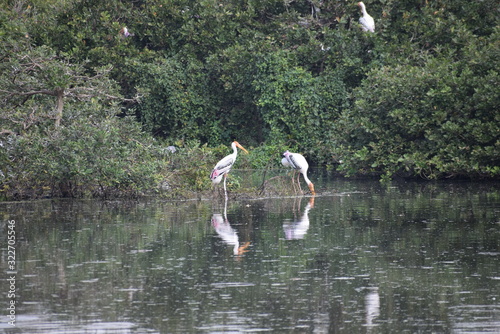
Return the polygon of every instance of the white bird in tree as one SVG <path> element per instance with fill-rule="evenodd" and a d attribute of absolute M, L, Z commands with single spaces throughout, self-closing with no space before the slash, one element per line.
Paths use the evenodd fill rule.
<path fill-rule="evenodd" d="M 297 182 L 299 186 L 300 191 L 303 192 L 300 186 L 300 182 L 299 178 L 301 173 L 303 175 L 304 179 L 307 184 L 312 195 L 316 195 L 313 183 L 308 179 L 307 172 L 309 167 L 308 163 L 304 157 L 300 154 L 296 153 L 292 153 L 287 150 L 283 154 L 282 164 L 286 167 L 290 167 L 294 169 L 294 171 L 298 171 L 300 173 L 297 177 Z M 294 183 L 294 176 L 292 176 L 292 183 Z"/>
<path fill-rule="evenodd" d="M 360 8 L 363 15 L 363 16 L 359 18 L 359 21 L 362 27 L 363 31 L 375 32 L 375 23 L 373 17 L 372 17 L 367 13 L 365 5 L 363 2 L 358 2 L 358 4 L 357 4 Z"/>
<path fill-rule="evenodd" d="M 213 184 L 219 184 L 224 176 L 224 191 L 227 199 L 226 185 L 226 181 L 227 175 L 236 161 L 237 153 L 237 147 L 245 151 L 248 155 L 248 151 L 236 141 L 233 141 L 231 145 L 232 149 L 233 149 L 233 153 L 225 157 L 218 162 L 212 171 L 210 175 L 210 180 L 211 178 Z"/>
<path fill-rule="evenodd" d="M 123 27 L 120 31 L 120 33 L 123 37 L 127 37 L 134 36 L 134 34 L 129 32 L 127 27 Z"/>

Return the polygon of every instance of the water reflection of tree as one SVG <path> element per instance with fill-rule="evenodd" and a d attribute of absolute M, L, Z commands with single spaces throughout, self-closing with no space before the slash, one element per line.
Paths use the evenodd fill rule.
<path fill-rule="evenodd" d="M 57 201 L 2 205 L 5 221 L 13 211 L 24 218 L 17 220 L 19 268 L 24 275 L 18 279 L 20 308 L 25 315 L 39 307 L 46 314 L 72 317 L 73 324 L 88 321 L 88 310 L 104 321 L 126 319 L 163 332 L 193 332 L 198 324 L 223 323 L 225 315 L 234 314 L 255 327 L 281 330 L 287 327 L 309 333 L 324 327 L 328 333 L 369 332 L 368 323 L 373 323 L 372 333 L 415 331 L 423 329 L 446 333 L 451 321 L 458 322 L 471 315 L 470 304 L 485 304 L 478 316 L 498 317 L 498 307 L 487 309 L 498 295 L 498 213 L 498 190 L 460 186 L 415 185 L 384 188 L 378 183 L 371 186 L 352 183 L 349 192 L 315 198 L 314 209 L 309 213 L 310 224 L 306 237 L 295 241 L 285 240 L 283 233 L 283 221 L 300 216 L 308 198 L 291 198 L 230 202 L 226 216 L 242 240 L 251 242 L 251 252 L 246 253 L 243 261 L 229 261 L 214 249 L 214 231 L 209 222 L 215 210 L 206 201 L 178 202 L 131 202 Z M 220 283 L 242 282 L 255 284 L 237 288 L 223 287 Z M 376 295 L 369 296 L 372 287 L 378 287 L 379 299 L 378 313 Z"/>

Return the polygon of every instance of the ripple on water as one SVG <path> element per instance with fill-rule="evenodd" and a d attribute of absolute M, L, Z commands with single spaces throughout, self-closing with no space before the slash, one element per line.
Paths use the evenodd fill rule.
<path fill-rule="evenodd" d="M 460 305 L 456 306 L 450 307 L 450 321 L 453 329 L 453 333 L 500 333 L 500 305 Z"/>

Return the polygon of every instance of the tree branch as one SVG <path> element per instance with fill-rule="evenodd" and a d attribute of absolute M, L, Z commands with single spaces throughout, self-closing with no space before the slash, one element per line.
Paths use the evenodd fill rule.
<path fill-rule="evenodd" d="M 38 90 L 23 92 L 10 91 L 6 90 L 0 89 L 0 93 L 4 93 L 8 95 L 8 97 L 15 96 L 30 96 L 40 94 L 48 95 L 53 96 L 57 96 L 57 92 L 54 90 Z"/>
<path fill-rule="evenodd" d="M 10 130 L 2 129 L 0 131 L 0 135 L 16 135 L 16 133 Z"/>

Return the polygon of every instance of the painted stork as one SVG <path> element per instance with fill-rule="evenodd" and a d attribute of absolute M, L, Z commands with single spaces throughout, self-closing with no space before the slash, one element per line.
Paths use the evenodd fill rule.
<path fill-rule="evenodd" d="M 365 5 L 363 2 L 358 2 L 358 4 L 357 4 L 360 8 L 363 15 L 363 16 L 359 18 L 359 21 L 362 27 L 363 31 L 374 32 L 375 30 L 375 23 L 373 17 L 372 17 L 367 13 Z"/>
<path fill-rule="evenodd" d="M 226 181 L 227 175 L 236 161 L 237 153 L 237 148 L 240 148 L 248 154 L 248 151 L 236 141 L 233 141 L 231 145 L 232 149 L 233 149 L 233 153 L 225 157 L 218 162 L 212 171 L 210 175 L 210 180 L 211 178 L 213 184 L 219 184 L 224 176 L 224 191 L 227 198 L 226 185 Z"/>
<path fill-rule="evenodd" d="M 305 158 L 300 154 L 296 153 L 292 153 L 287 150 L 283 154 L 282 164 L 286 167 L 290 167 L 302 174 L 310 190 L 312 195 L 316 195 L 314 188 L 314 186 L 307 176 L 307 173 L 309 166 Z M 300 173 L 297 178 L 297 182 L 299 186 L 300 191 L 302 192 L 300 185 L 300 179 L 299 181 Z M 292 183 L 295 181 L 292 175 Z"/>

